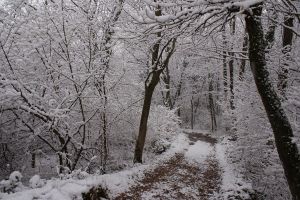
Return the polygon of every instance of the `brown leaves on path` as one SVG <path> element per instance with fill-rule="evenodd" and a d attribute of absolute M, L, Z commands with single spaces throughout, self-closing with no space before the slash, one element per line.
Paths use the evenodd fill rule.
<path fill-rule="evenodd" d="M 215 157 L 215 152 L 211 152 L 203 163 L 191 163 L 186 160 L 185 159 L 184 153 L 177 154 L 153 170 L 146 172 L 144 178 L 131 187 L 127 192 L 119 194 L 115 199 L 120 200 L 130 199 L 133 200 L 149 200 L 151 199 L 172 200 L 176 199 L 185 200 L 199 199 L 204 200 L 209 199 L 210 194 L 211 195 L 219 190 L 221 178 L 220 177 L 220 170 L 218 162 Z M 199 140 L 210 143 L 212 145 L 216 144 L 216 139 L 197 133 L 189 133 L 188 135 L 192 145 Z"/>

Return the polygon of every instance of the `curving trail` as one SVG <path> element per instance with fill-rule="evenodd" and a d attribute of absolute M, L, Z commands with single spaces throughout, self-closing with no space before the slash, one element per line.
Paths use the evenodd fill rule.
<path fill-rule="evenodd" d="M 186 133 L 190 140 L 190 147 L 183 153 L 177 154 L 153 170 L 147 172 L 142 180 L 139 181 L 125 193 L 122 193 L 114 199 L 119 200 L 127 199 L 138 200 L 151 200 L 155 199 L 172 200 L 176 199 L 185 200 L 199 199 L 204 200 L 208 199 L 214 193 L 219 191 L 221 182 L 220 167 L 215 155 L 215 149 L 216 139 L 210 137 L 199 133 Z"/>

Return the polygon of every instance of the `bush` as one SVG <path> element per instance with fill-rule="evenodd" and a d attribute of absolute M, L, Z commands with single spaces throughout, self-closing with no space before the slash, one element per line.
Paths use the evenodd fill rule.
<path fill-rule="evenodd" d="M 39 188 L 45 185 L 45 180 L 41 179 L 39 175 L 35 175 L 29 180 L 29 184 L 31 188 Z"/>
<path fill-rule="evenodd" d="M 158 153 L 158 154 L 163 152 L 167 150 L 170 146 L 171 142 L 173 139 L 178 133 L 180 129 L 180 120 L 176 113 L 176 109 L 172 110 L 164 106 L 159 105 L 157 106 L 153 106 L 150 113 L 148 125 L 149 147 L 151 152 Z"/>
<path fill-rule="evenodd" d="M 24 187 L 21 181 L 22 177 L 23 177 L 21 173 L 19 171 L 15 171 L 11 173 L 8 180 L 2 180 L 0 183 L 0 191 L 3 192 L 7 193 L 11 193 L 19 191 L 21 191 Z"/>

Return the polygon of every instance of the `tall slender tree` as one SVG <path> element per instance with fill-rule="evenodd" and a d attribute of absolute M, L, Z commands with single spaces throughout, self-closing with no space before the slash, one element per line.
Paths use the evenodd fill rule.
<path fill-rule="evenodd" d="M 294 200 L 300 200 L 300 158 L 299 151 L 295 142 L 292 141 L 294 134 L 290 123 L 282 107 L 279 96 L 277 94 L 270 80 L 268 71 L 266 67 L 265 50 L 266 46 L 265 45 L 264 34 L 262 24 L 260 17 L 262 13 L 262 8 L 263 4 L 259 3 L 252 7 L 252 12 L 246 12 L 246 16 L 245 18 L 247 31 L 249 36 L 249 56 L 251 68 L 257 88 L 263 103 L 274 134 L 277 150 L 284 169 L 285 174 L 289 185 L 290 190 L 293 196 Z"/>
<path fill-rule="evenodd" d="M 165 45 L 162 44 L 162 33 L 158 31 L 156 41 L 152 48 L 151 60 L 151 64 L 149 67 L 149 73 L 145 81 L 144 87 L 145 87 L 144 101 L 143 104 L 138 136 L 136 143 L 134 155 L 134 163 L 142 163 L 142 158 L 145 141 L 146 137 L 148 120 L 149 116 L 152 98 L 153 93 L 160 79 L 160 76 L 165 69 L 169 64 L 170 59 L 175 50 L 176 38 L 169 39 Z M 162 16 L 162 11 L 160 6 L 157 6 L 155 12 L 155 16 Z"/>

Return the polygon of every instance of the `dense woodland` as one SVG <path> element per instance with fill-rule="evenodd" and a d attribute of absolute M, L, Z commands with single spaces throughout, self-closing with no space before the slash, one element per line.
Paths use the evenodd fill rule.
<path fill-rule="evenodd" d="M 260 199 L 300 199 L 300 158 L 299 154 L 300 134 L 300 1 L 294 0 L 97 0 L 2 0 L 0 9 L 0 180 L 8 177 L 11 172 L 19 170 L 27 180 L 36 173 L 45 178 L 55 177 L 59 174 L 68 174 L 79 169 L 91 174 L 107 174 L 129 168 L 135 163 L 149 162 L 168 149 L 173 140 L 182 128 L 208 131 L 218 139 L 226 138 L 231 145 L 226 152 L 231 163 L 251 184 Z"/>

